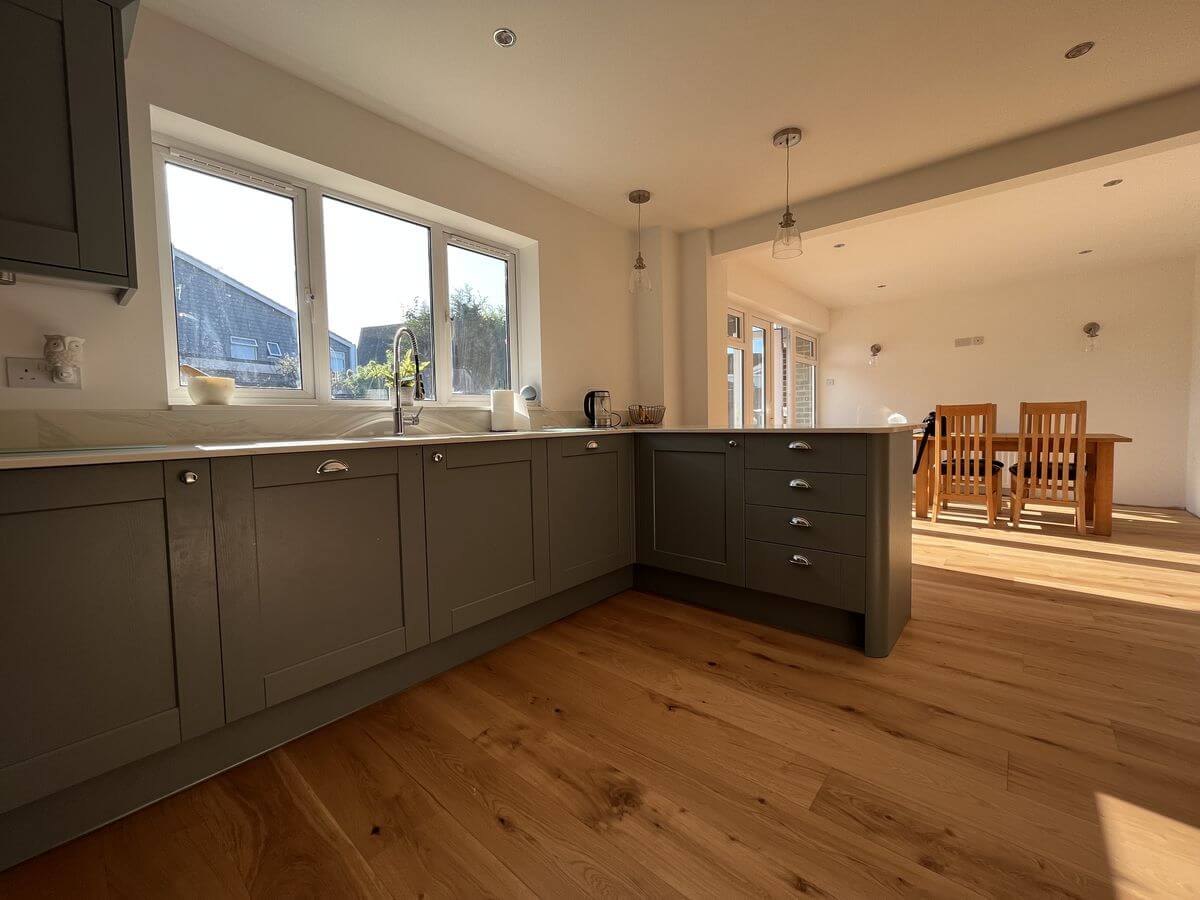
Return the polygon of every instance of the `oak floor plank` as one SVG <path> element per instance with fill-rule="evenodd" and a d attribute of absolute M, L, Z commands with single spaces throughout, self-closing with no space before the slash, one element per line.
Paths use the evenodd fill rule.
<path fill-rule="evenodd" d="M 695 768 L 686 751 L 664 750 L 653 732 L 635 728 L 612 729 L 596 698 L 603 695 L 586 688 L 588 682 L 604 673 L 588 674 L 588 665 L 573 661 L 551 647 L 520 652 L 521 667 L 483 659 L 450 676 L 456 681 L 469 678 L 485 691 L 584 748 L 601 747 L 626 770 L 685 799 L 687 810 L 723 824 L 730 840 L 754 845 L 792 867 L 784 881 L 798 894 L 810 896 L 869 897 L 894 896 L 963 896 L 949 881 L 812 814 L 805 805 L 790 803 L 778 794 L 748 792 L 737 767 Z M 707 713 L 668 701 L 662 705 L 673 720 L 709 720 Z M 554 681 L 549 673 L 569 671 L 573 677 Z M 647 691 L 658 702 L 664 698 Z"/>
<path fill-rule="evenodd" d="M 1062 863 L 1050 857 L 1018 847 L 979 828 L 854 777 L 834 771 L 813 804 L 813 811 L 917 861 L 970 889 L 988 896 L 1038 896 L 1102 900 L 1111 896 L 1107 879 Z"/>
<path fill-rule="evenodd" d="M 349 718 L 291 743 L 283 750 L 383 884 L 396 897 L 454 898 L 463 896 L 509 898 L 531 897 L 535 894 L 429 795 L 422 785 L 395 764 L 355 718 Z"/>
<path fill-rule="evenodd" d="M 432 792 L 436 800 L 476 836 L 490 851 L 504 859 L 516 875 L 539 896 L 645 896 L 662 883 L 652 874 L 628 860 L 616 860 L 598 847 L 586 828 L 557 805 L 541 803 L 529 783 L 512 775 L 482 750 L 456 733 L 441 720 L 415 715 L 403 693 L 363 711 L 359 716 L 368 732 L 395 763 Z"/>

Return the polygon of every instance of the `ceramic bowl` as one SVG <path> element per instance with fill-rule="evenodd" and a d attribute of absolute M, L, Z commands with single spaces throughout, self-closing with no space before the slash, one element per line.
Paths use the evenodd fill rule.
<path fill-rule="evenodd" d="M 187 387 L 188 393 L 193 403 L 197 405 L 229 405 L 233 397 L 235 386 L 235 380 L 229 377 L 209 376 L 191 376 L 188 380 Z"/>

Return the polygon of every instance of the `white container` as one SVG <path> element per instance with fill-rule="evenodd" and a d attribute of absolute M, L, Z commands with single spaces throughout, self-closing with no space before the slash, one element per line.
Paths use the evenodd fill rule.
<path fill-rule="evenodd" d="M 526 401 L 515 390 L 493 390 L 490 395 L 491 403 L 491 432 L 506 432 L 531 430 L 530 419 Z"/>
<path fill-rule="evenodd" d="M 195 405 L 229 405 L 234 395 L 235 383 L 234 378 L 215 376 L 200 376 L 192 375 L 188 377 L 187 388 L 189 396 Z"/>

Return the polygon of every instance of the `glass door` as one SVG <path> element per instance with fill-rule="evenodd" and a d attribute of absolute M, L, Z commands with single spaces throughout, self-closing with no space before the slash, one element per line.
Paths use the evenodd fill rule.
<path fill-rule="evenodd" d="M 771 323 L 759 318 L 750 318 L 748 370 L 746 374 L 747 389 L 746 406 L 750 413 L 750 420 L 745 427 L 764 428 L 773 422 L 772 416 L 774 405 L 771 389 L 774 384 L 772 377 L 772 357 L 769 339 L 773 332 L 773 327 Z"/>

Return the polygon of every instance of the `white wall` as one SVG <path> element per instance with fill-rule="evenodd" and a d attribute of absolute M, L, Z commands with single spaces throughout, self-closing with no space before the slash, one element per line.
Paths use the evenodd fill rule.
<path fill-rule="evenodd" d="M 1015 430 L 1020 400 L 1088 400 L 1088 430 L 1129 434 L 1135 442 L 1116 448 L 1115 497 L 1118 502 L 1159 506 L 1182 506 L 1185 498 L 1185 463 L 1196 272 L 1193 258 L 1155 262 L 1118 270 L 1095 270 L 1090 274 L 1011 284 L 970 295 L 952 295 L 834 310 L 830 328 L 822 341 L 819 398 L 822 425 L 881 423 L 894 410 L 916 423 L 939 402 L 997 402 L 1001 430 Z M 1089 319 L 1102 323 L 1099 351 L 1083 354 L 1081 328 Z M 955 349 L 954 337 L 984 335 L 984 346 Z M 866 366 L 869 345 L 878 342 L 884 347 L 876 368 Z"/>
<path fill-rule="evenodd" d="M 774 320 L 786 319 L 792 324 L 800 326 L 811 333 L 821 334 L 828 330 L 830 321 L 830 311 L 825 305 L 802 293 L 775 280 L 754 267 L 736 259 L 725 261 L 727 291 L 730 305 L 744 306 L 764 312 L 778 314 Z"/>
<path fill-rule="evenodd" d="M 166 385 L 150 143 L 150 104 L 529 237 L 538 242 L 543 400 L 550 408 L 577 409 L 587 388 L 608 387 L 619 405 L 636 399 L 636 362 L 632 341 L 634 305 L 625 287 L 630 248 L 628 231 L 358 107 L 145 8 L 140 14 L 127 67 L 134 199 L 140 289 L 126 309 L 117 308 L 107 292 L 28 282 L 0 291 L 0 355 L 40 355 L 43 332 L 55 331 L 81 335 L 87 339 L 83 392 L 19 390 L 0 386 L 0 409 L 152 409 L 166 406 Z"/>
<path fill-rule="evenodd" d="M 1190 381 L 1188 455 L 1186 473 L 1186 508 L 1194 514 L 1200 515 L 1200 252 L 1195 261 L 1192 301 L 1192 345 Z"/>

